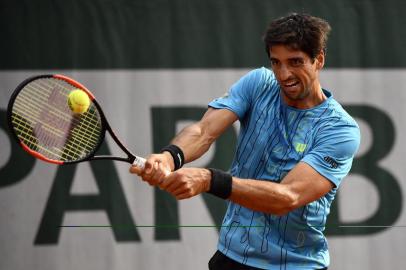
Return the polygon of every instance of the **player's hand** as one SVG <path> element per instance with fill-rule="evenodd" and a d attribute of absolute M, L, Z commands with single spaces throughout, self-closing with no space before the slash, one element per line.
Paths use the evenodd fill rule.
<path fill-rule="evenodd" d="M 130 167 L 130 173 L 136 174 L 142 178 L 142 180 L 148 182 L 152 186 L 156 186 L 163 182 L 166 176 L 170 174 L 174 167 L 173 159 L 169 152 L 165 152 L 161 154 L 153 154 L 148 157 L 146 161 L 144 169 L 142 169 L 134 165 Z"/>
<path fill-rule="evenodd" d="M 208 191 L 210 187 L 211 176 L 211 172 L 207 169 L 197 168 L 181 168 L 165 177 L 163 181 L 159 185 L 160 188 L 172 194 L 176 199 L 180 200 L 192 197 L 204 192 Z"/>

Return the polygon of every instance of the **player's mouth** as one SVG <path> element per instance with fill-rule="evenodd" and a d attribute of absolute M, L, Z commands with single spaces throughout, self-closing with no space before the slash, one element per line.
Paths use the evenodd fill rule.
<path fill-rule="evenodd" d="M 293 87 L 299 84 L 299 82 L 297 81 L 293 81 L 285 83 L 284 82 L 284 86 L 287 88 Z"/>
<path fill-rule="evenodd" d="M 299 81 L 290 81 L 282 84 L 284 89 L 285 90 L 290 92 L 291 91 L 296 91 L 300 84 Z"/>

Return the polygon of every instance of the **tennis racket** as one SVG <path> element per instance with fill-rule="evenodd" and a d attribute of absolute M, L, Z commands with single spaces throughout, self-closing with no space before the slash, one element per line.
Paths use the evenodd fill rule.
<path fill-rule="evenodd" d="M 113 160 L 124 161 L 144 169 L 145 159 L 131 153 L 121 142 L 117 137 L 110 126 L 99 104 L 92 93 L 80 83 L 68 77 L 61 75 L 39 75 L 27 79 L 20 84 L 13 93 L 9 102 L 7 112 L 8 124 L 13 136 L 24 150 L 38 159 L 58 165 L 69 164 L 93 160 Z M 77 89 L 84 91 L 90 99 L 90 104 L 85 113 L 74 113 L 68 105 L 68 94 Z M 105 138 L 106 130 L 127 156 L 123 157 L 100 155 L 95 155 Z"/>

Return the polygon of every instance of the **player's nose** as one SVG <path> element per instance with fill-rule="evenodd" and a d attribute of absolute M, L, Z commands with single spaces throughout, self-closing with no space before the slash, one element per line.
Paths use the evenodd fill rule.
<path fill-rule="evenodd" d="M 289 80 L 292 76 L 293 75 L 289 68 L 284 65 L 282 65 L 278 71 L 279 75 L 278 73 L 279 76 L 278 76 L 281 81 L 285 81 Z"/>

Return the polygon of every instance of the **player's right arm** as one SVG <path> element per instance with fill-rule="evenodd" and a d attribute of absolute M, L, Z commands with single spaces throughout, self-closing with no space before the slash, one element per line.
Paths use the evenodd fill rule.
<path fill-rule="evenodd" d="M 212 143 L 234 122 L 238 119 L 243 119 L 252 104 L 255 98 L 263 88 L 257 86 L 263 84 L 264 77 L 268 78 L 267 81 L 274 82 L 274 77 L 272 73 L 264 68 L 251 71 L 238 80 L 225 95 L 210 102 L 209 108 L 200 121 L 187 127 L 180 132 L 171 142 L 182 150 L 185 163 L 195 160 L 204 154 L 209 148 Z M 145 181 L 152 185 L 156 185 L 160 184 L 168 173 L 174 170 L 175 166 L 174 160 L 170 152 L 164 152 L 160 154 L 154 154 L 148 157 L 144 170 L 140 170 L 133 166 L 131 167 L 130 172 L 138 174 Z"/>
<path fill-rule="evenodd" d="M 232 111 L 225 109 L 219 109 L 209 108 L 200 121 L 186 127 L 170 142 L 178 147 L 183 151 L 185 163 L 190 162 L 202 156 L 209 148 L 212 143 L 229 127 L 238 119 L 238 116 Z M 130 167 L 130 172 L 139 175 L 145 181 L 152 185 L 158 185 L 169 172 L 174 170 L 174 161 L 171 154 L 165 150 L 163 153 L 155 154 L 150 155 L 147 159 L 144 170 L 141 170 L 135 166 Z"/>
<path fill-rule="evenodd" d="M 190 162 L 202 156 L 209 148 L 212 143 L 231 125 L 238 119 L 235 113 L 226 109 L 217 109 L 209 108 L 200 121 L 185 128 L 170 142 L 180 147 L 184 153 L 185 158 L 185 162 Z"/>

